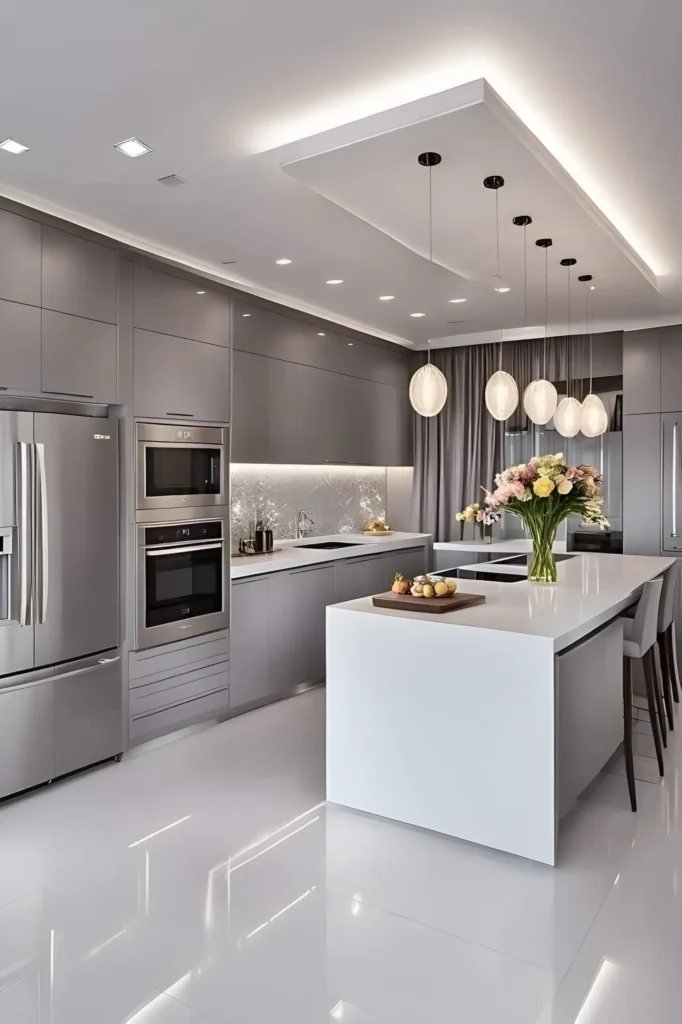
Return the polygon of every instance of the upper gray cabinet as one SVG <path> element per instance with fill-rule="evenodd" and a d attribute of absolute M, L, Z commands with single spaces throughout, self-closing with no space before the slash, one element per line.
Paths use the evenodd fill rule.
<path fill-rule="evenodd" d="M 117 402 L 117 330 L 116 325 L 48 310 L 42 310 L 42 376 L 41 389 L 43 393 L 70 396 L 107 404 Z"/>
<path fill-rule="evenodd" d="M 230 339 L 230 297 L 225 293 L 211 288 L 209 284 L 198 284 L 136 264 L 134 283 L 134 327 L 145 330 L 199 341 L 215 345 L 228 346 Z"/>
<path fill-rule="evenodd" d="M 136 415 L 159 417 L 165 416 L 222 422 L 230 421 L 230 352 L 228 348 L 138 329 L 134 332 L 134 410 Z"/>
<path fill-rule="evenodd" d="M 661 412 L 676 412 L 682 410 L 682 325 L 660 328 L 661 369 L 660 380 Z"/>
<path fill-rule="evenodd" d="M 24 217 L 5 211 L 0 211 L 0 298 L 19 303 L 40 306 L 41 302 L 41 227 L 39 223 Z"/>
<path fill-rule="evenodd" d="M 41 387 L 41 308 L 0 299 L 0 389 L 5 390 L 32 391 L 39 392 Z"/>
<path fill-rule="evenodd" d="M 626 331 L 623 335 L 623 405 L 625 414 L 661 412 L 661 383 L 662 379 L 661 352 L 661 340 L 659 327 L 636 331 Z"/>
<path fill-rule="evenodd" d="M 44 225 L 42 231 L 42 304 L 43 308 L 114 324 L 117 322 L 117 250 Z"/>

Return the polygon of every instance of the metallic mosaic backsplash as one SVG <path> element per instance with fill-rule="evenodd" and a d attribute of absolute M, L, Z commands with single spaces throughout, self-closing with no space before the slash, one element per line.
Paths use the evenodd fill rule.
<path fill-rule="evenodd" d="M 386 516 L 387 475 L 385 467 L 327 466 L 295 466 L 235 464 L 231 467 L 232 546 L 250 535 L 250 527 L 258 516 L 268 516 L 276 538 L 294 538 L 296 514 L 304 509 L 314 522 L 311 534 L 317 536 L 360 531 L 367 520 Z"/>

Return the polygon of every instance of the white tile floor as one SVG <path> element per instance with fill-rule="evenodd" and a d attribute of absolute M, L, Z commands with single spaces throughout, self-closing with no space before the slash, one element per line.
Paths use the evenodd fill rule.
<path fill-rule="evenodd" d="M 678 1024 L 682 1017 L 682 719 L 667 751 L 667 778 L 661 785 L 652 770 L 646 723 L 639 724 L 641 781 L 637 816 L 629 811 L 625 779 L 617 762 L 562 830 L 561 865 L 556 870 L 324 804 L 324 692 L 319 690 L 57 785 L 0 807 L 0 1021 L 4 1024 L 310 1024 L 393 1022 L 401 1024 Z"/>

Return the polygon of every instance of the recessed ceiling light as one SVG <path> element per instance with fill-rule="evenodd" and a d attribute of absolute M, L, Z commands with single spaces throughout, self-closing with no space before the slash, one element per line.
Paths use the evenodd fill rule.
<path fill-rule="evenodd" d="M 152 152 L 152 148 L 146 145 L 136 138 L 133 137 L 114 146 L 113 147 L 129 157 L 138 157 Z"/>
<path fill-rule="evenodd" d="M 597 286 L 592 285 L 591 287 L 590 285 L 590 290 L 595 290 L 595 287 Z"/>
<path fill-rule="evenodd" d="M 318 336 L 322 337 L 326 336 L 325 332 L 318 332 Z"/>
<path fill-rule="evenodd" d="M 392 300 L 396 297 L 392 295 L 383 295 L 379 297 L 380 302 L 381 301 L 390 301 Z"/>
<path fill-rule="evenodd" d="M 343 279 L 330 279 L 325 282 L 329 285 L 335 285 L 344 283 Z"/>
<path fill-rule="evenodd" d="M 510 291 L 510 287 L 505 286 L 503 287 L 496 287 L 494 290 L 499 293 L 506 293 Z"/>
<path fill-rule="evenodd" d="M 421 312 L 417 312 L 415 313 L 411 313 L 410 316 L 414 318 L 420 318 L 425 316 L 426 314 Z"/>
<path fill-rule="evenodd" d="M 281 258 L 276 260 L 277 265 L 288 265 L 292 263 L 292 260 L 288 258 Z"/>
<path fill-rule="evenodd" d="M 352 347 L 354 343 L 350 342 L 348 343 L 347 343 L 349 347 Z"/>
<path fill-rule="evenodd" d="M 6 138 L 0 145 L 0 149 L 15 155 L 19 155 L 29 150 L 29 148 L 10 138 Z"/>
<path fill-rule="evenodd" d="M 197 294 L 199 295 L 203 295 L 205 294 L 205 290 L 197 290 Z"/>
<path fill-rule="evenodd" d="M 453 304 L 463 303 L 467 301 L 467 299 L 465 298 L 455 298 L 448 301 Z"/>
<path fill-rule="evenodd" d="M 242 316 L 246 318 L 247 317 L 251 317 L 252 314 L 248 313 L 243 313 Z"/>

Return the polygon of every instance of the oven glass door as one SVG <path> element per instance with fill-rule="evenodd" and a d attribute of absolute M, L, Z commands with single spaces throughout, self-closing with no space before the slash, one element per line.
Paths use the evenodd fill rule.
<path fill-rule="evenodd" d="M 147 444 L 145 448 L 144 471 L 144 493 L 146 498 L 166 498 L 204 495 L 220 495 L 222 490 L 222 449 L 199 446 L 184 446 Z"/>
<path fill-rule="evenodd" d="M 223 609 L 223 542 L 174 548 L 148 549 L 145 553 L 145 591 L 146 595 L 145 622 L 146 628 L 184 621 L 200 616 L 221 613 Z"/>

